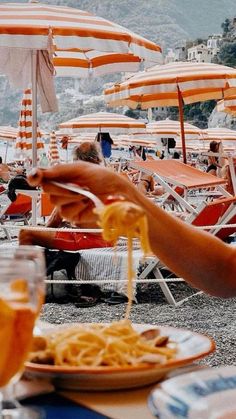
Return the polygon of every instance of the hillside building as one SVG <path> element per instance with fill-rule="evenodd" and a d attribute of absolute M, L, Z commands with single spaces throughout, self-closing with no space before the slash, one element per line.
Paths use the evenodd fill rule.
<path fill-rule="evenodd" d="M 211 50 L 209 50 L 205 44 L 201 43 L 202 44 L 196 45 L 188 49 L 188 61 L 193 62 L 211 62 L 212 54 Z"/>

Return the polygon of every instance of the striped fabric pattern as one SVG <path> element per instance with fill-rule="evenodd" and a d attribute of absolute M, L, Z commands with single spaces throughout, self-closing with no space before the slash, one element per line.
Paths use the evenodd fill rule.
<path fill-rule="evenodd" d="M 138 35 L 119 25 L 81 10 L 64 6 L 57 6 L 34 2 L 29 3 L 6 3 L 0 5 L 0 47 L 13 47 L 46 50 L 48 46 L 48 34 L 52 34 L 54 44 L 57 50 L 63 51 L 67 50 L 87 52 L 92 50 L 99 51 L 130 54 L 154 64 L 160 62 L 161 54 L 161 48 L 154 43 Z"/>
<path fill-rule="evenodd" d="M 223 112 L 228 113 L 234 115 L 236 115 L 236 95 L 232 96 L 230 96 L 226 98 L 223 99 L 217 103 L 217 111 L 219 112 Z"/>
<path fill-rule="evenodd" d="M 10 126 L 0 126 L 0 139 L 15 140 L 17 137 L 18 129 Z"/>
<path fill-rule="evenodd" d="M 56 135 L 54 131 L 52 131 L 50 135 L 50 139 L 49 143 L 48 154 L 47 156 L 50 163 L 51 166 L 60 162 L 60 158 L 57 144 L 57 140 Z"/>
<path fill-rule="evenodd" d="M 104 91 L 106 102 L 111 106 L 123 106 L 127 105 L 131 108 L 135 108 L 139 105 L 144 109 L 161 106 L 178 106 L 178 88 L 181 93 L 184 103 L 186 104 L 213 99 L 220 99 L 236 93 L 236 69 L 229 67 L 210 63 L 176 62 L 163 65 L 155 66 L 145 71 L 138 73 L 119 84 L 116 84 Z"/>
<path fill-rule="evenodd" d="M 79 263 L 76 268 L 76 278 L 80 281 L 87 280 L 87 281 L 96 279 L 102 290 L 103 291 L 114 291 L 127 294 L 127 283 L 119 283 L 119 280 L 127 280 L 127 246 L 121 245 L 117 245 L 116 249 L 110 248 L 98 248 L 94 249 L 80 250 L 81 258 Z M 139 265 L 143 258 L 143 252 L 136 246 L 133 251 L 133 271 L 136 273 L 138 269 Z M 117 284 L 103 284 L 103 280 L 117 280 Z M 135 294 L 136 285 L 134 280 L 133 288 Z"/>
<path fill-rule="evenodd" d="M 68 132 L 69 129 L 71 133 L 87 132 L 108 132 L 116 134 L 121 133 L 125 134 L 128 133 L 136 133 L 145 131 L 146 127 L 145 123 L 139 120 L 134 119 L 117 113 L 101 112 L 85 115 L 79 117 L 60 124 L 59 128 L 64 130 Z"/>
<path fill-rule="evenodd" d="M 18 129 L 16 141 L 15 146 L 16 152 L 16 156 L 23 157 L 32 157 L 32 98 L 31 89 L 27 89 L 24 93 L 21 105 L 20 116 L 18 124 L 19 128 Z M 39 128 L 37 125 L 37 153 L 38 155 L 42 153 L 44 149 L 44 142 Z"/>
<path fill-rule="evenodd" d="M 202 139 L 205 140 L 211 141 L 212 140 L 233 141 L 236 141 L 236 131 L 225 128 L 210 128 L 202 130 Z"/>
<path fill-rule="evenodd" d="M 165 120 L 157 121 L 147 124 L 147 132 L 149 132 L 154 134 L 161 138 L 177 137 L 181 135 L 181 130 L 180 123 L 181 122 L 167 119 Z M 189 139 L 194 139 L 194 138 L 198 139 L 201 135 L 201 130 L 197 127 L 193 125 L 186 122 L 184 124 L 185 134 L 186 140 Z"/>
<path fill-rule="evenodd" d="M 53 59 L 53 63 L 56 70 L 56 75 L 62 77 L 78 77 L 82 78 L 93 77 L 97 77 L 112 73 L 121 72 L 136 72 L 140 70 L 140 64 L 142 60 L 137 56 L 125 53 L 118 53 L 104 52 L 92 50 L 92 51 L 83 52 L 73 51 L 56 51 L 56 55 Z"/>

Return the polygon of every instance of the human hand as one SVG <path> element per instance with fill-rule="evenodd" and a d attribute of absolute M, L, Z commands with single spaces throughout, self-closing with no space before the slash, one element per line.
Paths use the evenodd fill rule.
<path fill-rule="evenodd" d="M 96 224 L 96 217 L 93 211 L 94 205 L 92 201 L 88 198 L 73 192 L 63 189 L 52 184 L 51 181 L 61 182 L 62 184 L 68 182 L 77 184 L 81 187 L 90 191 L 96 195 L 101 201 L 105 203 L 109 195 L 120 195 L 129 200 L 135 202 L 136 190 L 128 180 L 110 170 L 98 165 L 85 162 L 75 162 L 77 163 L 65 165 L 57 165 L 52 168 L 43 170 L 41 169 L 34 170 L 28 177 L 29 183 L 33 186 L 42 185 L 45 192 L 49 193 L 50 197 L 52 203 L 57 206 L 62 217 L 71 221 L 72 223 L 81 225 Z"/>

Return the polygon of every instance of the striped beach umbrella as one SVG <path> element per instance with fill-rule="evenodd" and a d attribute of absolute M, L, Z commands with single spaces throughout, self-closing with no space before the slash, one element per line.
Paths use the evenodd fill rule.
<path fill-rule="evenodd" d="M 48 152 L 47 156 L 50 163 L 50 165 L 58 164 L 60 162 L 60 158 L 57 144 L 57 140 L 56 135 L 54 131 L 52 131 L 50 135 L 50 139 L 49 143 Z"/>
<path fill-rule="evenodd" d="M 160 62 L 162 58 L 160 46 L 114 23 L 81 10 L 64 6 L 56 6 L 32 1 L 28 3 L 8 3 L 0 4 L 0 72 L 8 76 L 12 84 L 26 88 L 32 84 L 33 108 L 33 167 L 37 161 L 36 135 L 37 127 L 37 83 L 39 88 L 41 103 L 45 111 L 55 111 L 57 107 L 54 87 L 52 81 L 54 74 L 54 68 L 52 60 L 54 50 L 63 51 L 81 52 L 86 54 L 92 51 L 113 53 L 117 54 L 117 65 L 121 62 L 121 71 L 123 68 L 123 64 L 118 54 L 125 54 L 131 56 L 131 72 L 134 68 L 134 56 L 149 65 Z M 60 65 L 63 75 L 70 75 L 70 70 L 75 65 L 64 65 Z M 108 64 L 111 70 L 113 65 Z M 67 67 L 68 73 L 64 74 Z M 129 60 L 127 56 L 127 65 Z"/>
<path fill-rule="evenodd" d="M 28 158 L 32 159 L 32 96 L 31 89 L 27 89 L 24 93 L 23 98 L 21 103 L 20 116 L 18 124 L 18 129 L 15 146 L 15 153 L 16 157 L 24 158 Z M 42 153 L 44 149 L 44 142 L 42 138 L 42 135 L 39 128 L 37 123 L 37 137 L 36 141 L 37 153 L 38 155 Z"/>
<path fill-rule="evenodd" d="M 10 126 L 0 126 L 0 139 L 9 140 L 15 140 L 17 137 L 18 129 Z"/>
<path fill-rule="evenodd" d="M 81 78 L 102 76 L 107 74 L 119 72 L 136 72 L 140 70 L 140 64 L 143 60 L 138 56 L 126 53 L 93 51 L 82 52 L 74 51 L 56 51 L 53 59 L 53 63 L 56 70 L 56 75 L 62 77 L 66 76 L 73 77 L 79 77 Z"/>
<path fill-rule="evenodd" d="M 89 56 L 91 51 L 109 52 L 129 54 L 151 63 L 160 62 L 161 54 L 161 48 L 154 43 L 111 21 L 93 15 L 89 12 L 64 6 L 59 6 L 40 3 L 35 1 L 27 3 L 6 3 L 0 5 L 0 46 L 5 47 L 12 47 L 42 50 L 48 50 L 48 38 L 50 34 L 53 38 L 53 43 L 57 51 L 64 51 L 68 50 L 77 52 L 88 53 L 87 60 L 93 60 L 93 55 Z"/>
<path fill-rule="evenodd" d="M 210 128 L 202 130 L 202 139 L 205 140 L 210 141 L 214 140 L 223 141 L 236 141 L 236 130 L 233 130 L 225 128 L 221 128 L 217 127 L 218 128 Z M 235 145 L 236 147 L 236 142 Z"/>
<path fill-rule="evenodd" d="M 70 120 L 59 125 L 60 130 L 65 130 L 65 132 L 77 133 L 86 132 L 108 132 L 115 134 L 123 134 L 143 132 L 146 128 L 146 125 L 143 121 L 128 117 L 124 115 L 116 113 L 103 112 L 99 112 L 80 116 L 80 117 Z"/>
<path fill-rule="evenodd" d="M 149 132 L 154 134 L 160 138 L 164 138 L 177 137 L 181 135 L 181 128 L 180 123 L 181 122 L 167 119 L 165 120 L 157 121 L 148 123 L 146 128 L 148 133 Z M 197 127 L 189 123 L 185 122 L 184 126 L 186 139 L 198 139 L 201 135 L 201 130 Z"/>
<path fill-rule="evenodd" d="M 184 163 L 186 160 L 185 137 L 183 115 L 183 103 L 187 104 L 214 99 L 219 99 L 236 93 L 236 69 L 225 66 L 210 63 L 186 62 L 175 62 L 159 66 L 156 66 L 143 72 L 137 74 L 119 84 L 117 83 L 113 86 L 105 90 L 105 100 L 111 106 L 128 106 L 133 109 L 139 106 L 144 109 L 161 106 L 178 106 L 181 128 L 183 155 Z"/>
<path fill-rule="evenodd" d="M 217 111 L 219 112 L 223 112 L 228 113 L 234 115 L 236 115 L 236 95 L 235 95 L 224 98 L 220 101 L 218 101 L 217 106 Z"/>

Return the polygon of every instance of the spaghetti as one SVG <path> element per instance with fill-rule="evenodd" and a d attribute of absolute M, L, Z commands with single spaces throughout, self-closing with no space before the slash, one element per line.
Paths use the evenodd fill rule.
<path fill-rule="evenodd" d="M 36 337 L 34 343 L 29 359 L 31 362 L 42 363 L 60 366 L 83 367 L 119 367 L 132 366 L 149 363 L 159 364 L 167 361 L 175 356 L 176 350 L 169 343 L 167 337 L 160 336 L 158 329 L 150 330 L 141 334 L 134 330 L 129 320 L 122 320 L 108 325 L 98 324 L 94 324 L 70 326 L 66 328 L 42 337 Z"/>
<path fill-rule="evenodd" d="M 148 229 L 147 218 L 144 210 L 137 205 L 126 201 L 117 201 L 105 206 L 102 210 L 96 210 L 99 216 L 99 224 L 103 230 L 103 238 L 107 241 L 112 241 L 116 244 L 120 236 L 125 236 L 128 240 L 128 283 L 127 287 L 128 299 L 128 303 L 126 311 L 125 318 L 129 318 L 133 297 L 133 290 L 132 283 L 135 274 L 132 267 L 132 242 L 134 238 L 139 238 L 144 255 L 150 254 L 150 247 L 148 237 Z"/>

